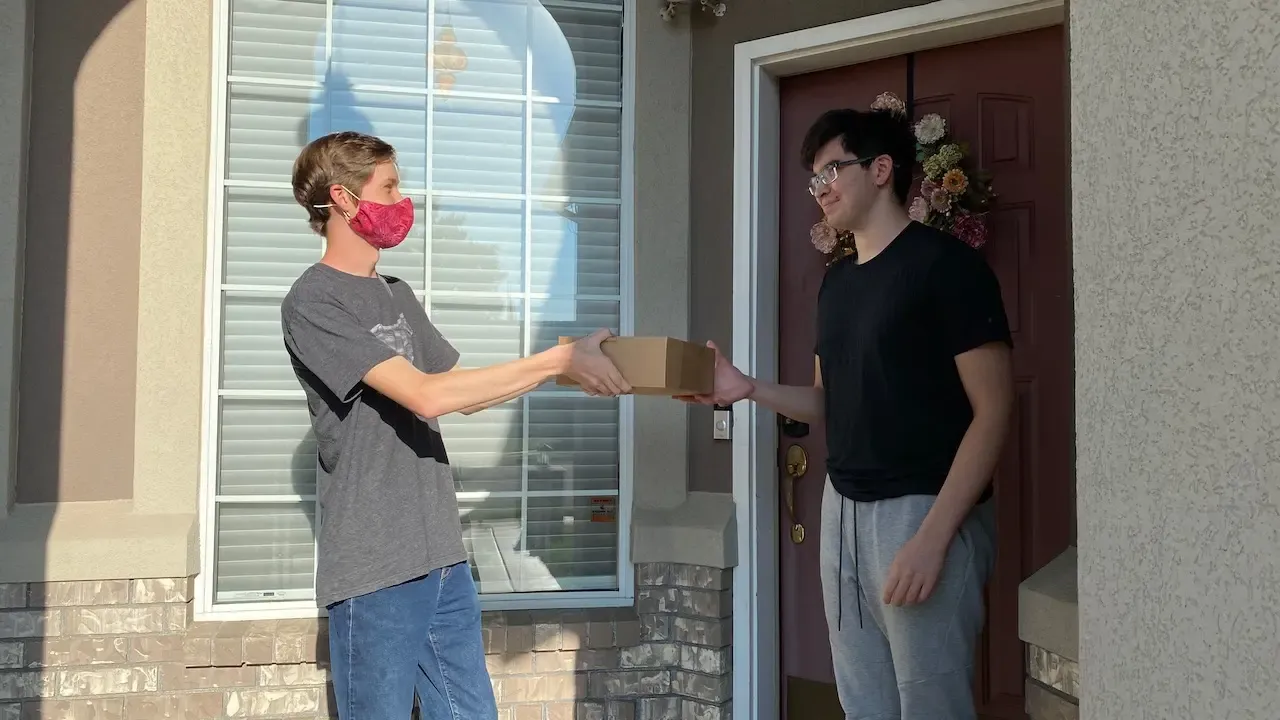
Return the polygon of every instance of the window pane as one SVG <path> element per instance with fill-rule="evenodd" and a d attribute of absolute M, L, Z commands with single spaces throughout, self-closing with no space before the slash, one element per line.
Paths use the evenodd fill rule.
<path fill-rule="evenodd" d="M 549 584 L 546 577 L 538 574 L 530 563 L 525 566 L 530 569 L 523 582 L 525 591 L 567 590 L 604 590 L 617 588 L 618 537 L 617 532 L 617 495 L 602 494 L 594 497 L 583 496 L 560 498 L 535 497 L 528 500 L 527 537 L 528 554 L 539 561 L 555 581 Z"/>
<path fill-rule="evenodd" d="M 544 293 L 562 297 L 578 295 L 617 295 L 620 291 L 620 233 L 619 206 L 581 203 L 537 203 L 532 219 L 532 249 L 531 290 L 535 293 Z"/>
<path fill-rule="evenodd" d="M 229 179 L 266 182 L 289 183 L 293 164 L 301 148 L 312 138 L 325 132 L 313 132 L 313 127 L 323 121 L 321 98 L 316 91 L 303 88 L 232 84 L 229 89 L 228 106 L 228 135 L 226 175 Z"/>
<path fill-rule="evenodd" d="M 314 599 L 315 525 L 315 503 L 249 504 L 234 503 L 218 505 L 216 524 L 216 559 L 214 573 L 215 602 L 224 603 Z"/>
<path fill-rule="evenodd" d="M 592 398 L 573 392 L 541 392 L 530 396 L 529 445 L 529 490 L 534 491 L 571 493 L 577 491 L 616 491 L 619 487 L 619 404 L 616 398 Z"/>
<path fill-rule="evenodd" d="M 254 400 L 223 398 L 221 404 L 217 485 L 219 494 L 227 496 L 268 495 L 314 496 L 316 489 L 317 463 L 317 448 L 305 400 Z"/>
<path fill-rule="evenodd" d="M 234 76 L 295 80 L 319 80 L 323 72 L 326 38 L 326 0 L 232 0 L 230 36 L 230 74 Z"/>
<path fill-rule="evenodd" d="M 518 298 L 433 298 L 429 316 L 432 322 L 460 353 L 460 364 L 465 367 L 482 367 L 510 361 L 523 356 L 523 302 Z"/>
<path fill-rule="evenodd" d="M 335 82 L 327 86 L 326 101 L 321 110 L 327 111 L 328 123 L 322 118 L 314 124 L 307 141 L 330 132 L 355 131 L 377 136 L 394 146 L 402 185 L 408 188 L 425 188 L 427 105 L 424 95 L 407 95 L 348 90 L 341 83 Z"/>
<path fill-rule="evenodd" d="M 517 556 L 521 535 L 521 500 L 517 498 L 487 498 L 483 500 L 459 500 L 463 537 L 479 592 L 485 594 L 516 592 L 508 562 Z"/>
<path fill-rule="evenodd" d="M 399 86 L 422 89 L 426 87 L 428 13 L 426 0 L 334 0 L 333 10 L 332 73 L 328 79 L 335 90 L 356 85 Z"/>
<path fill-rule="evenodd" d="M 432 291 L 454 291 L 523 294 L 524 236 L 523 204 L 517 201 L 441 197 L 434 200 L 432 236 Z"/>
<path fill-rule="evenodd" d="M 436 100 L 434 121 L 435 131 L 432 150 L 433 186 L 437 189 L 452 191 L 504 193 L 522 194 L 524 185 L 523 164 L 524 155 L 523 104 L 516 102 L 497 102 L 443 97 Z"/>
<path fill-rule="evenodd" d="M 289 184 L 297 155 L 308 142 L 329 132 L 352 130 L 379 136 L 395 146 L 402 183 L 407 187 L 425 187 L 426 96 L 351 91 L 347 86 L 330 81 L 320 89 L 233 84 L 230 90 L 227 177 L 231 179 Z"/>
<path fill-rule="evenodd" d="M 458 492 L 520 492 L 522 484 L 524 416 L 522 400 L 515 400 L 469 416 L 454 414 L 440 418 L 440 424 Z"/>
<path fill-rule="evenodd" d="M 609 328 L 615 333 L 619 332 L 619 306 L 617 302 L 603 301 L 576 301 L 571 299 L 552 298 L 532 301 L 532 352 L 538 352 L 558 344 L 560 336 L 575 337 L 585 336 L 600 328 Z"/>
<path fill-rule="evenodd" d="M 528 520 L 522 524 L 520 502 L 518 498 L 488 498 L 484 500 L 460 500 L 465 542 L 473 565 L 473 572 L 481 593 L 540 592 L 617 589 L 617 533 L 616 496 L 606 494 L 598 497 L 550 498 L 529 498 L 528 503 Z"/>
<path fill-rule="evenodd" d="M 301 390 L 293 372 L 283 342 L 280 310 L 283 294 L 247 293 L 226 293 L 223 299 L 222 314 L 222 388 L 238 390 Z"/>
<path fill-rule="evenodd" d="M 535 193 L 585 198 L 619 198 L 621 194 L 621 111 L 614 109 L 551 104 L 534 104 L 533 109 L 533 187 Z"/>
<path fill-rule="evenodd" d="M 542 97 L 552 97 L 570 105 L 580 100 L 614 102 L 622 102 L 622 13 L 616 12 L 551 6 L 535 7 L 533 21 L 533 82 L 535 94 Z"/>
<path fill-rule="evenodd" d="M 309 228 L 307 212 L 296 203 L 289 189 L 229 188 L 226 193 L 224 223 L 224 283 L 236 285 L 266 285 L 286 290 L 305 269 L 319 260 L 323 252 L 323 239 Z"/>
<path fill-rule="evenodd" d="M 433 54 L 435 73 L 434 82 L 436 89 L 523 95 L 525 87 L 525 68 L 529 19 L 528 3 L 524 0 L 436 0 L 436 34 Z"/>

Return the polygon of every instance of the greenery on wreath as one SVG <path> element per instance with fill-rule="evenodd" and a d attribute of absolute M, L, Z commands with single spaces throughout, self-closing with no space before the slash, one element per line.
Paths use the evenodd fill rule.
<path fill-rule="evenodd" d="M 983 247 L 988 238 L 986 212 L 996 197 L 988 174 L 972 167 L 968 144 L 954 139 L 949 132 L 946 120 L 935 112 L 922 117 L 912 128 L 916 143 L 916 160 L 924 170 L 919 192 L 909 203 L 908 214 L 914 220 L 950 233 L 975 248 Z M 828 256 L 828 265 L 855 253 L 852 233 L 834 230 L 822 219 L 811 230 L 811 240 L 817 249 Z M 892 93 L 886 92 L 877 97 L 870 109 L 905 116 L 907 111 L 904 102 Z"/>

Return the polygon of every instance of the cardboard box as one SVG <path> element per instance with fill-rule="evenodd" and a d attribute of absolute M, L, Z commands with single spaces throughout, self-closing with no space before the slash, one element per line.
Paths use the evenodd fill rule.
<path fill-rule="evenodd" d="M 714 385 L 715 351 L 706 346 L 668 337 L 611 337 L 601 344 L 602 350 L 632 387 L 635 394 L 660 395 L 706 394 L 712 392 Z M 576 386 L 577 382 L 566 376 L 557 376 L 557 385 Z M 560 344 L 572 343 L 579 338 L 559 337 Z"/>

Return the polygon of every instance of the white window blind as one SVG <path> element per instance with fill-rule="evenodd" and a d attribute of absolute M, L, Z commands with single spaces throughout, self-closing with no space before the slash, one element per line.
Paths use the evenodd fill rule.
<path fill-rule="evenodd" d="M 303 144 L 330 131 L 353 130 L 379 135 L 397 147 L 403 190 L 416 201 L 418 220 L 405 243 L 382 254 L 379 270 L 403 279 L 421 296 L 434 322 L 473 367 L 511 360 L 603 326 L 625 333 L 629 311 L 623 232 L 623 0 L 229 0 L 223 120 L 224 138 L 218 153 L 216 252 L 210 453 L 210 500 L 206 505 L 206 575 L 213 608 L 314 600 L 315 533 L 324 516 L 316 495 L 316 455 L 305 402 L 283 347 L 278 306 L 289 286 L 324 249 L 289 191 L 292 163 Z M 626 567 L 619 547 L 627 448 L 621 403 L 548 386 L 526 397 L 469 417 L 447 417 L 440 422 L 456 477 L 465 539 L 482 594 L 577 592 L 582 597 L 616 594 Z"/>

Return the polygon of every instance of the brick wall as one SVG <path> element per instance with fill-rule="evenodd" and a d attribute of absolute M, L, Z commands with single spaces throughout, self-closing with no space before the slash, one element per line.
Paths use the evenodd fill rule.
<path fill-rule="evenodd" d="M 1031 720 L 1079 720 L 1080 671 L 1078 662 L 1032 644 L 1027 644 L 1027 675 L 1025 687 L 1026 711 Z"/>
<path fill-rule="evenodd" d="M 324 620 L 218 623 L 192 623 L 190 617 L 192 578 L 0 585 L 0 720 L 145 720 L 149 718 L 331 718 L 327 676 L 327 636 Z M 483 632 L 487 659 L 500 707 L 499 720 L 727 720 L 730 714 L 730 571 L 670 564 L 648 564 L 637 567 L 637 607 L 583 611 L 486 612 Z"/>

